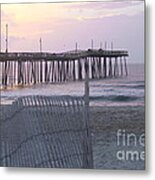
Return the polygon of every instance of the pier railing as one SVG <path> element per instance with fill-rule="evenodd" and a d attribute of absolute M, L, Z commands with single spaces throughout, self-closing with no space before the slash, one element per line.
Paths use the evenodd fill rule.
<path fill-rule="evenodd" d="M 91 49 L 86 50 L 88 51 L 80 51 L 76 52 L 76 51 L 61 53 L 44 53 L 32 52 L 34 53 L 28 52 L 20 52 L 0 53 L 0 62 L 8 60 L 28 60 L 29 58 L 33 58 L 33 60 L 38 60 L 42 58 L 44 58 L 44 60 L 72 60 L 80 58 L 91 57 L 115 57 L 128 56 L 128 51 L 121 51 L 103 50 L 101 49 L 97 50 Z"/>

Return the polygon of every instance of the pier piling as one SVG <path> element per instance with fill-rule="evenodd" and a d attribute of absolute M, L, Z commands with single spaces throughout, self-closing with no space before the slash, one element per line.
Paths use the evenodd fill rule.
<path fill-rule="evenodd" d="M 8 52 L 6 53 L 0 53 L 0 84 L 1 88 L 13 86 L 38 84 L 41 83 L 60 83 L 68 81 L 84 80 L 85 76 L 85 68 L 84 61 L 87 57 L 89 68 L 89 78 L 92 79 L 110 78 L 114 77 L 116 78 L 123 75 L 128 76 L 127 62 L 128 52 L 126 51 L 103 50 L 101 49 L 97 50 L 93 49 L 89 49 L 86 51 L 82 51 L 80 52 L 76 50 L 72 52 L 61 53 L 57 54 L 53 53 L 45 53 L 41 52 L 37 53 L 21 53 L 17 52 L 13 53 Z"/>

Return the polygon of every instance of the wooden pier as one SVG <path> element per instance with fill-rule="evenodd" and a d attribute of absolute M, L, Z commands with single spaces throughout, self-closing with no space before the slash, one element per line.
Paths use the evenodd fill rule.
<path fill-rule="evenodd" d="M 63 53 L 45 53 L 39 52 L 41 53 L 17 52 L 12 53 L 10 52 L 4 53 L 0 53 L 0 84 L 1 88 L 11 87 L 15 86 L 36 84 L 43 83 L 58 83 L 70 81 L 83 80 L 85 79 L 85 61 L 88 60 L 89 70 L 89 78 L 92 79 L 110 78 L 115 77 L 126 76 L 128 75 L 127 66 L 127 62 L 128 53 L 127 51 L 105 50 L 100 49 L 98 50 L 93 49 L 89 49 L 85 51 L 81 51 L 77 50 Z"/>

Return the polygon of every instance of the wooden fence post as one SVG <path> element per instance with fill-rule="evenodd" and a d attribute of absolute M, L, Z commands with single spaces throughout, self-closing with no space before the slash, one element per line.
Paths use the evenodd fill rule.
<path fill-rule="evenodd" d="M 89 62 L 87 58 L 85 60 L 85 94 L 84 98 L 85 104 L 85 117 L 86 133 L 86 157 L 87 155 L 86 160 L 86 168 L 91 169 L 93 168 L 93 159 L 92 144 L 91 136 L 90 123 L 89 112 L 90 114 L 89 109 Z"/>

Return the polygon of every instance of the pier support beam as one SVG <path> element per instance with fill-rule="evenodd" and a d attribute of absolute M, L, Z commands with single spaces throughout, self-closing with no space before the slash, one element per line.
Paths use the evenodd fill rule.
<path fill-rule="evenodd" d="M 103 65 L 104 73 L 104 78 L 108 77 L 107 76 L 107 64 L 106 57 L 104 57 Z"/>
<path fill-rule="evenodd" d="M 89 68 L 90 70 L 89 75 L 90 79 L 110 78 L 119 76 L 128 75 L 127 62 L 126 58 L 128 55 L 126 51 L 119 52 L 112 51 L 94 50 L 92 49 L 85 52 L 80 53 L 76 52 L 76 54 L 68 53 L 63 56 L 61 53 L 60 59 L 54 54 L 34 54 L 34 58 L 30 53 L 22 53 L 22 57 L 20 53 L 5 53 L 4 56 L 2 52 L 0 55 L 0 84 L 2 88 L 5 87 L 17 85 L 29 85 L 41 83 L 51 83 L 73 81 L 80 80 L 84 80 L 85 76 L 85 57 L 89 63 Z"/>
<path fill-rule="evenodd" d="M 124 59 L 125 71 L 127 77 L 128 75 L 128 71 L 127 66 L 126 57 L 124 55 Z"/>

